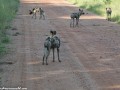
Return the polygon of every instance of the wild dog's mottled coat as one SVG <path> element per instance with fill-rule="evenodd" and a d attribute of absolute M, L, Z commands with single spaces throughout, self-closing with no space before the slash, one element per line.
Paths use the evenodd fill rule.
<path fill-rule="evenodd" d="M 110 21 L 111 19 L 112 9 L 110 8 L 106 8 L 107 20 Z"/>
<path fill-rule="evenodd" d="M 39 19 L 43 18 L 45 21 L 45 13 L 43 9 L 41 8 L 39 8 L 40 12 L 40 18 Z"/>
<path fill-rule="evenodd" d="M 39 8 L 32 8 L 34 9 L 30 10 L 29 11 L 30 16 L 32 13 L 32 19 L 34 17 L 36 20 L 36 13 L 39 12 Z"/>
<path fill-rule="evenodd" d="M 78 26 L 80 16 L 84 14 L 83 10 L 79 9 L 79 12 L 72 13 L 70 16 L 71 18 L 70 27 L 73 26 L 74 28 L 74 24 L 76 18 L 76 26 Z"/>
<path fill-rule="evenodd" d="M 57 49 L 58 61 L 61 62 L 59 58 L 59 52 L 60 44 L 60 40 L 58 36 L 56 36 L 56 31 L 51 31 L 50 33 L 53 35 L 49 37 L 48 36 L 44 43 L 44 50 L 43 63 L 44 66 L 44 59 L 46 59 L 46 65 L 48 65 L 48 64 L 47 60 L 50 53 L 51 48 L 53 52 L 53 63 L 55 58 L 54 54 L 54 50 Z"/>
<path fill-rule="evenodd" d="M 33 16 L 31 17 L 36 19 L 36 15 L 38 11 L 40 16 L 39 19 L 41 19 L 41 18 L 45 19 L 45 13 L 43 9 L 41 8 L 34 8 L 31 10 L 29 10 L 29 14 Z"/>

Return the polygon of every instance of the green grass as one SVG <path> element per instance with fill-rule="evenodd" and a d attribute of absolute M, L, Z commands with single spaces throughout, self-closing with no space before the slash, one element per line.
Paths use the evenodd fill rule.
<path fill-rule="evenodd" d="M 118 23 L 119 25 L 120 23 L 120 15 L 114 15 L 112 19 L 112 21 L 114 21 Z"/>
<path fill-rule="evenodd" d="M 8 31 L 11 26 L 11 22 L 15 16 L 18 9 L 19 4 L 19 0 L 0 0 L 0 54 L 6 51 L 6 46 L 5 48 L 6 44 L 7 44 L 11 41 L 10 40 L 8 35 L 6 35 L 7 29 Z"/>
<path fill-rule="evenodd" d="M 119 13 L 120 9 L 120 4 L 119 6 L 120 0 L 112 0 L 111 1 L 111 3 L 105 3 L 106 0 L 71 0 L 67 0 L 70 2 L 77 5 L 78 6 L 82 8 L 84 8 L 96 14 L 106 17 L 106 13 L 105 8 L 107 7 L 111 7 L 113 12 L 112 13 L 112 21 L 119 23 L 120 23 L 120 11 Z M 106 1 L 110 1 L 111 0 L 108 0 Z"/>
<path fill-rule="evenodd" d="M 1 43 L 0 44 L 0 54 L 1 52 L 0 56 L 3 54 L 5 54 L 7 50 L 6 49 L 5 45 Z"/>

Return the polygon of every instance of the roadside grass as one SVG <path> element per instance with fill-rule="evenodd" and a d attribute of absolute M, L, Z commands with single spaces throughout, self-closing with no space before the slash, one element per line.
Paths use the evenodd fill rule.
<path fill-rule="evenodd" d="M 116 20 L 119 25 L 120 23 L 120 15 L 115 15 L 111 18 L 113 19 L 111 20 L 116 22 Z"/>
<path fill-rule="evenodd" d="M 112 0 L 111 1 L 111 3 L 107 3 L 107 4 L 103 1 L 107 1 L 105 0 L 67 0 L 70 2 L 80 7 L 81 8 L 87 9 L 88 10 L 98 15 L 100 15 L 106 17 L 106 9 L 107 7 L 111 7 L 112 9 L 112 21 L 116 22 L 120 24 L 120 12 L 119 14 L 120 8 L 120 4 L 119 6 L 120 0 L 114 0 L 116 1 Z M 111 0 L 107 0 L 109 1 Z"/>
<path fill-rule="evenodd" d="M 0 0 L 0 57 L 2 53 L 3 55 L 3 53 L 7 52 L 7 47 L 6 46 L 10 41 L 10 39 L 8 35 L 6 34 L 7 30 L 9 30 L 11 27 L 11 22 L 12 20 L 15 16 L 18 9 L 19 4 L 19 0 Z"/>
<path fill-rule="evenodd" d="M 6 48 L 4 44 L 0 43 L 0 53 L 2 54 L 6 53 Z"/>

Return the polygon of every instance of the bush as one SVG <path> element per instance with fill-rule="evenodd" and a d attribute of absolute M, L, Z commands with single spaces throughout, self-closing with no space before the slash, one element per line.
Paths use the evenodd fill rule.
<path fill-rule="evenodd" d="M 120 25 L 120 15 L 115 15 L 112 17 L 112 21 L 117 21 Z"/>
<path fill-rule="evenodd" d="M 5 44 L 9 43 L 10 41 L 9 37 L 7 36 L 6 36 L 2 38 L 1 42 Z"/>
<path fill-rule="evenodd" d="M 119 13 L 120 9 L 120 4 L 119 6 L 120 0 L 114 0 L 116 1 L 110 0 L 78 0 L 78 2 L 79 3 L 75 4 L 82 8 L 84 8 L 96 14 L 106 17 L 106 12 L 105 8 L 110 7 L 112 8 L 112 21 L 119 23 L 120 23 L 120 17 L 119 19 L 120 15 Z M 77 0 L 67 0 L 73 3 Z"/>
<path fill-rule="evenodd" d="M 93 12 L 94 13 L 98 14 L 99 15 L 103 15 L 104 12 L 99 8 L 102 8 L 102 5 L 101 4 L 97 4 L 93 6 L 91 5 L 88 7 L 86 9 Z"/>
<path fill-rule="evenodd" d="M 6 48 L 4 44 L 0 43 L 0 56 L 5 53 L 6 53 Z"/>
<path fill-rule="evenodd" d="M 19 4 L 19 0 L 0 0 L 0 54 L 6 50 L 5 47 L 6 45 L 4 44 L 8 44 L 10 42 L 9 38 L 6 34 L 7 30 L 11 27 L 10 24 L 12 20 L 15 16 L 18 9 Z"/>
<path fill-rule="evenodd" d="M 104 4 L 105 4 L 108 5 L 106 4 L 111 4 L 112 1 L 110 0 L 103 0 Z"/>

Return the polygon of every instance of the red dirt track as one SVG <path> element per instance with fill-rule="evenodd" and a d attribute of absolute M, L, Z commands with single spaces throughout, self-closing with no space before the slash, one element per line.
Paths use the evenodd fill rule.
<path fill-rule="evenodd" d="M 65 0 L 20 0 L 21 2 L 19 10 L 17 16 L 13 22 L 13 26 L 17 30 L 10 30 L 10 34 L 12 39 L 12 42 L 9 47 L 13 48 L 7 56 L 3 57 L 0 61 L 7 62 L 12 62 L 12 64 L 6 64 L 4 63 L 0 64 L 0 72 L 2 72 L 2 76 L 1 87 L 12 88 L 22 87 L 23 88 L 27 88 L 27 90 L 120 90 L 120 26 L 117 24 L 108 21 L 104 18 L 91 13 L 85 10 L 85 15 L 81 16 L 79 26 L 80 27 L 70 28 L 70 14 L 73 12 L 78 10 L 78 7 L 72 5 Z M 56 55 L 55 62 L 52 62 L 52 52 L 48 59 L 48 65 L 42 65 L 42 59 L 44 50 L 43 45 L 46 37 L 51 29 L 56 30 L 61 39 L 60 55 L 61 63 L 59 63 Z M 37 16 L 37 19 L 32 19 L 28 11 L 34 7 L 41 7 L 45 10 L 46 16 L 46 20 L 39 20 L 39 16 Z M 21 33 L 15 36 L 13 34 L 17 32 Z"/>

